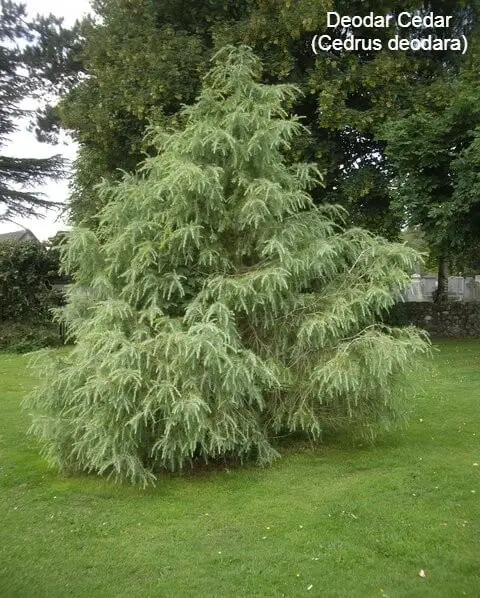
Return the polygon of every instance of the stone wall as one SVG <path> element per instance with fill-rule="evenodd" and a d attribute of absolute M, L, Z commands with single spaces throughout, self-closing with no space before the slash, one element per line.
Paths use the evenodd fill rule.
<path fill-rule="evenodd" d="M 388 319 L 389 323 L 396 325 L 412 324 L 428 331 L 432 337 L 442 338 L 453 337 L 480 337 L 480 302 L 454 302 L 443 304 L 435 304 L 428 302 L 407 302 L 397 304 L 390 313 Z"/>

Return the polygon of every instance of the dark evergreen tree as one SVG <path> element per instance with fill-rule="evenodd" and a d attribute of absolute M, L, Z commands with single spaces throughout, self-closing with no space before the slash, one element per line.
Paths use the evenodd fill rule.
<path fill-rule="evenodd" d="M 37 93 L 44 83 L 39 59 L 42 54 L 38 46 L 38 28 L 48 26 L 48 18 L 35 21 L 28 21 L 25 6 L 9 0 L 1 0 L 0 5 L 0 148 L 5 145 L 10 135 L 17 130 L 19 120 L 30 112 L 21 106 L 23 100 Z M 13 216 L 22 216 L 38 214 L 42 209 L 54 207 L 54 203 L 35 190 L 36 186 L 40 185 L 49 179 L 57 179 L 64 175 L 64 160 L 57 155 L 47 159 L 19 158 L 2 154 L 0 156 L 0 219 L 8 219 Z M 32 77 L 32 67 L 36 74 Z"/>

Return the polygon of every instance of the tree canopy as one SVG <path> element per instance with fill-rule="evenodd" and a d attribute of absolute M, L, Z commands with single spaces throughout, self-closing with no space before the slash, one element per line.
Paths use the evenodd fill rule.
<path fill-rule="evenodd" d="M 33 417 L 33 431 L 43 439 L 48 459 L 64 468 L 106 473 L 141 484 L 155 480 L 163 468 L 179 470 L 194 459 L 255 458 L 265 465 L 277 457 L 275 435 L 300 431 L 317 441 L 325 431 L 342 429 L 369 438 L 406 416 L 401 401 L 406 372 L 429 347 L 424 335 L 413 328 L 393 329 L 379 322 L 381 313 L 394 304 L 419 256 L 414 250 L 387 241 L 361 229 L 344 227 L 344 210 L 330 205 L 315 206 L 309 191 L 323 182 L 316 164 L 291 161 L 294 139 L 309 132 L 287 111 L 299 92 L 294 86 L 261 84 L 261 64 L 248 47 L 226 47 L 218 53 L 196 103 L 182 110 L 177 128 L 156 127 L 148 133 L 157 153 L 147 158 L 136 174 L 125 174 L 119 183 L 103 182 L 99 194 L 104 205 L 97 229 L 76 228 L 65 250 L 66 267 L 76 275 L 67 307 L 59 313 L 77 342 L 72 352 L 42 367 L 42 384 L 25 402 Z"/>
<path fill-rule="evenodd" d="M 292 150 L 296 158 L 315 161 L 324 172 L 325 189 L 312 190 L 315 200 L 339 203 L 348 207 L 351 221 L 393 238 L 402 226 L 402 215 L 391 209 L 391 183 L 393 167 L 385 151 L 385 140 L 379 132 L 385 121 L 401 117 L 413 110 L 422 90 L 446 70 L 455 70 L 466 59 L 453 52 L 371 52 L 360 50 L 352 52 L 328 52 L 314 57 L 310 46 L 311 36 L 322 32 L 345 38 L 349 31 L 326 29 L 326 12 L 334 9 L 341 14 L 396 13 L 407 10 L 434 11 L 440 15 L 452 15 L 454 31 L 471 36 L 478 17 L 478 2 L 446 1 L 440 6 L 417 0 L 354 2 L 323 0 L 292 2 L 288 0 L 258 0 L 195 2 L 195 10 L 181 0 L 105 0 L 92 4 L 101 19 L 86 24 L 82 30 L 84 45 L 81 63 L 86 74 L 59 107 L 63 125 L 72 131 L 80 146 L 71 203 L 73 219 L 78 222 L 87 217 L 92 226 L 101 204 L 94 187 L 100 177 L 118 178 L 118 169 L 132 172 L 147 152 L 156 151 L 145 140 L 144 134 L 150 120 L 174 121 L 182 105 L 194 101 L 211 54 L 227 43 L 248 43 L 265 63 L 264 83 L 286 82 L 298 85 L 304 94 L 295 100 L 294 111 L 304 117 L 310 133 L 297 140 Z M 375 36 L 385 39 L 396 32 L 391 29 L 375 31 Z M 355 34 L 369 37 L 373 32 L 360 29 Z M 410 28 L 401 31 L 403 36 L 416 35 Z"/>
<path fill-rule="evenodd" d="M 456 73 L 446 70 L 444 74 L 422 89 L 422 97 L 418 97 L 411 112 L 388 122 L 384 129 L 387 151 L 392 164 L 396 166 L 397 178 L 395 184 L 395 206 L 411 226 L 420 226 L 439 261 L 443 295 L 446 291 L 446 261 L 463 271 L 472 267 L 472 255 L 478 248 L 480 229 L 480 206 L 479 183 L 480 87 L 477 62 L 474 57 L 479 55 L 479 42 L 471 50 L 470 61 Z"/>

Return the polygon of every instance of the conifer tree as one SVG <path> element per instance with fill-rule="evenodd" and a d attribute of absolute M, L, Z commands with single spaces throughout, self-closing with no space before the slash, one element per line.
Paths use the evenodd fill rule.
<path fill-rule="evenodd" d="M 61 22 L 51 15 L 28 21 L 25 4 L 18 4 L 12 0 L 0 0 L 0 221 L 9 220 L 15 216 L 38 216 L 45 209 L 57 208 L 59 204 L 46 198 L 33 188 L 50 180 L 57 180 L 65 175 L 65 160 L 59 155 L 48 158 L 21 158 L 3 154 L 3 147 L 18 129 L 18 120 L 31 114 L 31 112 L 20 106 L 25 99 L 38 97 L 41 92 L 54 91 L 46 82 L 52 75 L 53 67 L 45 60 L 53 54 L 53 48 L 45 47 L 47 33 L 53 34 L 56 27 L 60 28 Z M 62 70 L 59 64 L 57 71 Z"/>
<path fill-rule="evenodd" d="M 227 47 L 218 53 L 196 104 L 183 110 L 181 129 L 166 131 L 151 129 L 159 154 L 148 158 L 136 175 L 125 175 L 122 182 L 100 186 L 106 204 L 97 230 L 75 229 L 65 252 L 66 269 L 76 274 L 68 305 L 60 314 L 78 343 L 70 354 L 49 362 L 43 371 L 43 382 L 25 403 L 33 415 L 33 431 L 43 439 L 47 458 L 64 468 L 105 473 L 140 484 L 155 480 L 162 469 L 178 470 L 195 458 L 255 457 L 260 464 L 268 464 L 278 456 L 273 437 L 283 432 L 301 431 L 318 440 L 324 430 L 343 428 L 370 436 L 402 418 L 404 411 L 399 401 L 407 370 L 429 346 L 425 336 L 414 328 L 394 329 L 379 323 L 379 314 L 394 303 L 419 255 L 412 249 L 386 241 L 360 229 L 344 229 L 342 209 L 331 206 L 315 207 L 307 191 L 322 178 L 313 164 L 287 164 L 283 153 L 304 130 L 297 117 L 289 117 L 287 108 L 299 90 L 289 85 L 260 85 L 260 63 L 248 47 Z"/>

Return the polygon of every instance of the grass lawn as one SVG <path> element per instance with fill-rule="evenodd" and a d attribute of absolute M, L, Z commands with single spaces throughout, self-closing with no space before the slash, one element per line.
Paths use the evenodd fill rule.
<path fill-rule="evenodd" d="M 424 396 L 416 399 L 409 429 L 387 434 L 375 448 L 348 449 L 340 444 L 312 451 L 306 447 L 300 452 L 286 456 L 269 469 L 244 468 L 165 478 L 155 487 L 146 490 L 117 485 L 95 477 L 61 477 L 41 460 L 34 439 L 27 437 L 28 417 L 18 408 L 21 398 L 34 382 L 26 372 L 27 357 L 0 354 L 0 597 L 14 597 L 226 597 L 443 597 L 480 596 L 480 341 L 440 343 Z"/>

